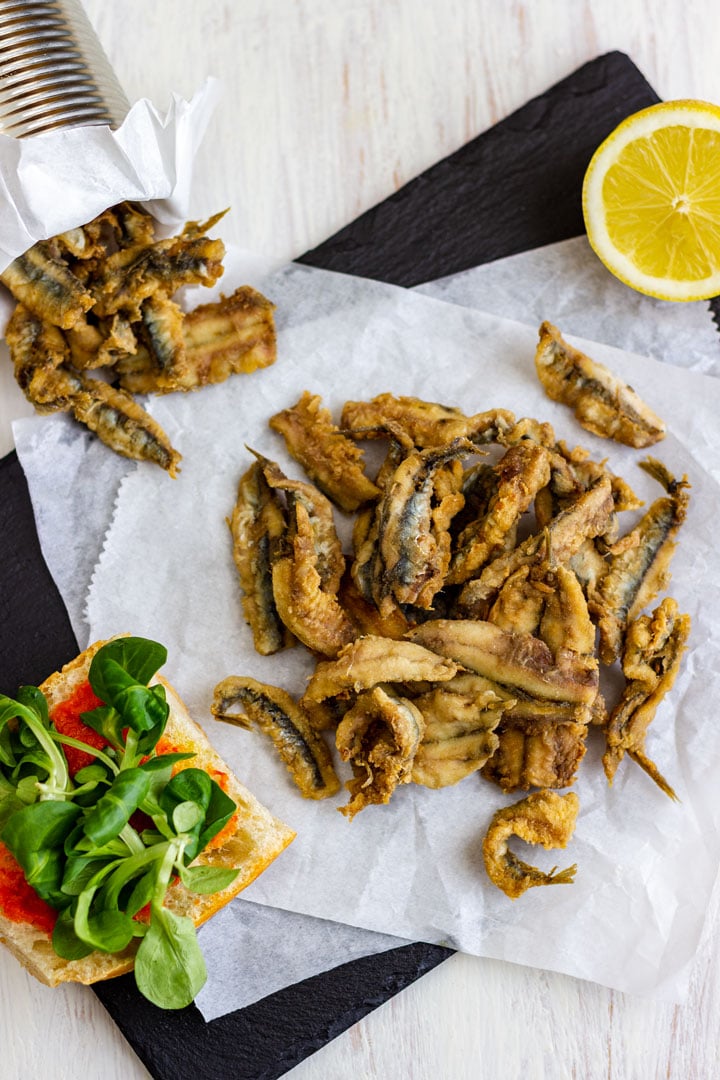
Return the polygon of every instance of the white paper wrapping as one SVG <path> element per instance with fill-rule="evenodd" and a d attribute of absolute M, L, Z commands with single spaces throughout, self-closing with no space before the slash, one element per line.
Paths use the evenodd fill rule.
<path fill-rule="evenodd" d="M 498 406 L 552 420 L 559 436 L 588 446 L 629 479 L 648 500 L 659 492 L 636 466 L 637 452 L 600 441 L 578 428 L 565 409 L 545 399 L 533 372 L 536 330 L 385 286 L 292 266 L 264 285 L 278 305 L 281 359 L 273 368 L 197 394 L 155 400 L 152 411 L 185 455 L 182 474 L 176 483 L 151 468 L 137 468 L 122 481 L 115 515 L 90 591 L 88 607 L 91 638 L 129 630 L 160 639 L 170 648 L 169 675 L 226 759 L 275 812 L 298 829 L 298 840 L 245 894 L 254 901 L 402 937 L 449 944 L 465 951 L 561 971 L 628 991 L 682 998 L 718 864 L 720 804 L 711 764 L 720 752 L 720 733 L 707 719 L 720 698 L 720 673 L 716 673 L 720 563 L 714 539 L 720 442 L 714 422 L 720 402 L 720 383 L 602 346 L 586 347 L 624 376 L 671 425 L 660 455 L 676 473 L 689 473 L 694 499 L 674 563 L 673 593 L 693 618 L 693 638 L 684 669 L 652 729 L 650 754 L 677 789 L 682 805 L 673 804 L 632 764 L 626 761 L 610 791 L 599 764 L 600 745 L 593 739 L 576 788 L 583 808 L 569 852 L 537 857 L 541 865 L 579 863 L 576 885 L 534 890 L 515 904 L 486 883 L 480 852 L 482 835 L 494 808 L 509 800 L 476 777 L 439 792 L 403 787 L 387 807 L 371 807 L 350 824 L 336 810 L 343 797 L 320 804 L 302 801 L 266 740 L 211 721 L 208 709 L 215 683 L 230 673 L 249 674 L 300 693 L 313 664 L 301 648 L 270 658 L 255 655 L 241 611 L 224 519 L 233 504 L 237 479 L 249 462 L 246 442 L 297 472 L 266 425 L 268 416 L 307 389 L 321 391 L 330 407 L 384 390 L 440 399 L 472 411 Z"/>
<path fill-rule="evenodd" d="M 111 205 L 124 200 L 149 201 L 149 209 L 158 220 L 171 226 L 188 214 L 193 159 L 219 95 L 219 83 L 210 78 L 189 102 L 174 94 L 169 109 L 163 114 L 145 98 L 135 103 L 117 131 L 105 126 L 63 128 L 21 140 L 0 133 L 0 203 L 2 207 L 2 227 L 0 231 L 0 271 L 36 242 L 85 223 Z"/>

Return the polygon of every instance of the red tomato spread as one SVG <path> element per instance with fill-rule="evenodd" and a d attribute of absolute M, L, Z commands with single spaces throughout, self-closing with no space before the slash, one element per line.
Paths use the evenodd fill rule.
<path fill-rule="evenodd" d="M 57 912 L 38 896 L 27 883 L 22 869 L 5 845 L 0 842 L 0 909 L 5 916 L 13 922 L 29 924 L 37 930 L 51 934 L 57 918 Z"/>
<path fill-rule="evenodd" d="M 56 706 L 51 713 L 51 718 L 56 730 L 60 733 L 84 742 L 97 749 L 103 749 L 107 744 L 106 740 L 97 732 L 83 723 L 80 718 L 81 713 L 90 711 L 103 704 L 93 691 L 88 682 L 83 682 L 69 698 Z M 74 776 L 77 771 L 93 763 L 96 759 L 90 754 L 64 744 L 62 748 L 67 760 L 70 774 Z"/>

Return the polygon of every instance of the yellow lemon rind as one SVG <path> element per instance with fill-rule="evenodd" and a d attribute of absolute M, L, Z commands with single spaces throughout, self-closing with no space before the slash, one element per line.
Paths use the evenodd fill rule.
<path fill-rule="evenodd" d="M 720 294 L 720 270 L 706 278 L 688 281 L 650 275 L 642 271 L 626 256 L 615 247 L 606 228 L 602 192 L 602 185 L 608 169 L 627 145 L 656 131 L 671 126 L 674 122 L 685 127 L 696 127 L 714 130 L 720 133 L 720 106 L 692 99 L 659 103 L 642 110 L 624 120 L 596 150 L 586 170 L 582 193 L 582 207 L 590 246 L 609 271 L 625 284 L 644 294 L 663 300 L 674 301 L 692 301 L 709 299 Z"/>

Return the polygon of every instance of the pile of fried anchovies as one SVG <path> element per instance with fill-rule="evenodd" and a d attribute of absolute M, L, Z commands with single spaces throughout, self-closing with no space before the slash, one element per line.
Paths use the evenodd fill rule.
<path fill-rule="evenodd" d="M 68 411 L 115 451 L 127 457 L 154 462 L 175 476 L 180 458 L 164 432 L 132 395 L 191 390 L 272 364 L 276 356 L 273 304 L 247 285 L 217 302 L 201 305 L 186 315 L 171 297 L 185 285 L 214 285 L 223 271 L 224 244 L 205 235 L 224 214 L 219 214 L 204 223 L 188 222 L 180 235 L 157 240 L 154 219 L 138 206 L 125 203 L 105 211 L 89 224 L 37 244 L 7 267 L 0 279 L 18 301 L 5 334 L 17 381 L 30 402 L 42 413 Z"/>
<path fill-rule="evenodd" d="M 650 614 L 640 614 L 667 584 L 676 535 L 687 513 L 689 485 L 651 456 L 638 463 L 665 491 L 624 534 L 619 518 L 642 505 L 627 482 L 582 449 L 558 441 L 550 424 L 497 409 L 469 416 L 454 408 L 390 394 L 346 403 L 337 426 L 319 398 L 306 391 L 298 402 L 269 420 L 311 482 L 287 478 L 277 464 L 258 454 L 243 476 L 230 523 L 244 609 L 258 652 L 269 655 L 300 641 L 318 660 L 301 699 L 250 678 L 231 676 L 217 686 L 212 711 L 219 718 L 269 734 L 304 796 L 320 799 L 340 789 L 323 731 L 333 729 L 339 757 L 352 765 L 348 818 L 373 803 L 387 803 L 398 785 L 411 782 L 438 789 L 478 772 L 507 792 L 541 789 L 495 815 L 484 843 L 485 863 L 492 881 L 514 898 L 533 885 L 571 882 L 575 868 L 546 874 L 520 861 L 506 846 L 510 835 L 549 847 L 566 846 L 578 812 L 577 795 L 556 793 L 574 782 L 591 724 L 605 730 L 604 767 L 609 783 L 627 754 L 672 798 L 675 793 L 645 752 L 646 731 L 677 673 L 691 622 L 668 597 Z M 644 447 L 662 437 L 665 425 L 606 369 L 571 349 L 548 323 L 543 325 L 536 361 L 544 382 L 555 375 L 567 401 L 592 430 Z M 620 700 L 609 710 L 599 691 L 599 668 L 620 659 L 625 681 Z M 360 441 L 381 439 L 387 446 L 385 459 L 373 479 L 365 471 Z M 345 558 L 335 527 L 334 508 L 355 515 L 352 556 Z M 490 443 L 500 449 L 496 461 L 487 460 Z"/>

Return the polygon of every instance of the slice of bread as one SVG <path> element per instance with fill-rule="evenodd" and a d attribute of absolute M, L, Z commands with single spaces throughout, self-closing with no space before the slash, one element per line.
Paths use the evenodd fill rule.
<path fill-rule="evenodd" d="M 291 842 L 296 834 L 272 815 L 239 781 L 212 747 L 204 732 L 189 715 L 182 701 L 170 684 L 160 676 L 155 678 L 165 686 L 170 713 L 162 742 L 167 750 L 192 751 L 195 756 L 176 766 L 201 768 L 210 773 L 236 803 L 238 809 L 232 820 L 199 856 L 194 864 L 239 868 L 238 876 L 227 888 L 211 895 L 190 894 L 180 882 L 170 885 L 164 904 L 176 914 L 190 916 L 198 927 L 254 880 Z M 50 934 L 10 918 L 3 910 L 0 895 L 0 939 L 35 977 L 51 987 L 69 981 L 89 984 L 123 974 L 132 969 L 139 939 L 135 939 L 123 953 L 110 954 L 97 951 L 80 960 L 67 961 L 53 951 Z M 48 701 L 50 712 L 86 681 L 91 658 L 105 642 L 93 645 L 59 672 L 50 676 L 40 687 Z"/>

